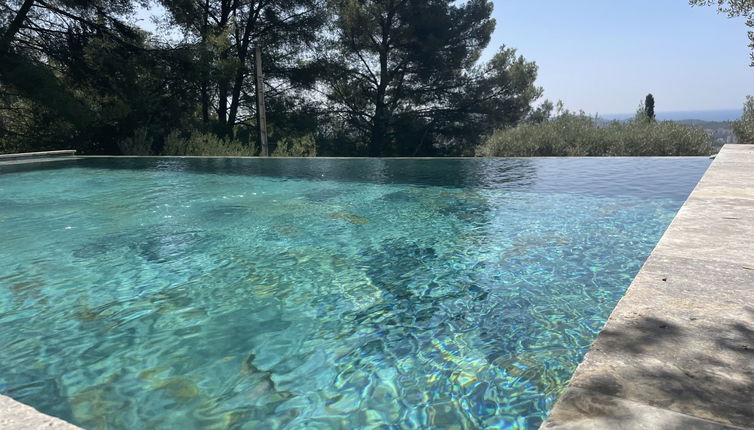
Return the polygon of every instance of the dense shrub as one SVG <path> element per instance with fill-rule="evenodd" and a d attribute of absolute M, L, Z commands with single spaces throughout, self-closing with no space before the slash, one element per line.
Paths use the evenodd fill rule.
<path fill-rule="evenodd" d="M 703 130 L 671 121 L 657 122 L 643 116 L 627 122 L 615 121 L 602 125 L 588 115 L 565 112 L 554 118 L 537 123 L 525 123 L 515 128 L 495 131 L 477 150 L 477 156 L 666 156 L 689 155 L 709 155 L 712 151 L 708 136 Z"/>
<path fill-rule="evenodd" d="M 173 156 L 251 156 L 258 155 L 258 151 L 256 147 L 253 143 L 246 145 L 235 139 L 225 139 L 217 137 L 215 134 L 197 131 L 193 131 L 188 135 L 184 135 L 178 132 L 172 132 L 166 137 L 163 150 L 162 155 Z"/>
<path fill-rule="evenodd" d="M 121 153 L 120 154 L 146 156 L 153 155 L 152 147 L 153 143 L 153 139 L 150 135 L 148 129 L 144 128 L 137 128 L 132 136 L 126 138 L 118 142 L 117 145 Z"/>
<path fill-rule="evenodd" d="M 254 156 L 259 155 L 259 151 L 253 140 L 248 144 L 237 138 L 233 139 L 221 138 L 210 132 L 192 131 L 188 133 L 173 131 L 165 137 L 162 151 L 159 150 L 159 145 L 155 145 L 150 133 L 145 128 L 139 128 L 134 131 L 133 135 L 118 142 L 119 151 L 125 155 L 154 155 L 177 156 Z M 284 137 L 279 139 L 273 145 L 274 149 L 271 155 L 278 157 L 313 157 L 317 155 L 317 146 L 314 138 L 310 134 L 299 137 Z"/>
<path fill-rule="evenodd" d="M 744 105 L 743 115 L 741 119 L 733 123 L 733 131 L 740 143 L 754 143 L 754 96 L 747 96 L 747 99 Z"/>
<path fill-rule="evenodd" d="M 307 134 L 306 136 L 294 138 L 290 137 L 286 137 L 278 140 L 276 148 L 271 155 L 278 157 L 315 157 L 317 154 L 316 144 L 314 138 Z"/>

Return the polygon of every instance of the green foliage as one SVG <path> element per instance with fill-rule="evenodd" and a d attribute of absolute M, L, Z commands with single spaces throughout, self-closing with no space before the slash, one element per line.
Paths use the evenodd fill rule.
<path fill-rule="evenodd" d="M 566 111 L 552 119 L 537 123 L 526 123 L 515 128 L 500 130 L 493 133 L 477 151 L 477 156 L 667 156 L 690 155 L 709 155 L 712 151 L 707 134 L 702 130 L 670 121 L 658 122 L 647 121 L 640 118 L 623 123 L 615 121 L 600 127 L 594 119 L 582 113 L 577 114 Z"/>
<path fill-rule="evenodd" d="M 36 60 L 13 53 L 3 55 L 0 64 L 0 79 L 7 88 L 12 88 L 15 96 L 19 96 L 36 104 L 44 104 L 50 111 L 58 116 L 63 120 L 70 122 L 78 126 L 84 126 L 90 121 L 87 117 L 88 111 L 82 102 L 75 97 L 71 92 L 51 70 Z"/>
<path fill-rule="evenodd" d="M 234 126 L 253 116 L 255 109 L 254 88 L 255 69 L 254 46 L 261 45 L 263 54 L 264 74 L 268 80 L 274 80 L 277 88 L 286 88 L 282 95 L 278 91 L 267 93 L 272 97 L 292 97 L 294 88 L 300 84 L 300 70 L 310 70 L 310 61 L 304 54 L 309 44 L 313 43 L 325 19 L 324 0 L 227 1 L 223 0 L 191 1 L 181 0 L 157 0 L 168 12 L 165 24 L 183 31 L 185 35 L 184 43 L 193 45 L 199 72 L 194 83 L 199 91 L 203 125 L 214 121 L 220 135 L 229 135 Z"/>
<path fill-rule="evenodd" d="M 651 121 L 656 121 L 655 108 L 655 101 L 653 96 L 651 93 L 646 96 L 645 100 L 644 105 L 645 112 L 644 113 L 646 117 Z"/>
<path fill-rule="evenodd" d="M 163 150 L 161 155 L 172 156 L 253 156 L 258 155 L 258 150 L 255 145 L 243 145 L 240 140 L 228 138 L 222 138 L 210 133 L 197 131 L 193 131 L 187 134 L 175 131 L 166 136 Z"/>
<path fill-rule="evenodd" d="M 147 152 L 146 141 L 151 141 L 151 153 L 161 153 L 167 136 L 173 129 L 189 135 L 192 129 L 211 130 L 219 136 L 227 137 L 251 127 L 254 110 L 252 79 L 249 72 L 253 59 L 253 44 L 263 40 L 266 71 L 275 91 L 268 92 L 269 96 L 286 103 L 272 103 L 271 119 L 291 116 L 303 103 L 296 103 L 295 85 L 284 85 L 296 76 L 296 85 L 303 85 L 299 70 L 306 69 L 305 45 L 312 42 L 323 19 L 322 0 L 284 0 L 272 2 L 226 1 L 191 2 L 171 0 L 162 1 L 168 12 L 164 25 L 176 34 L 183 30 L 185 40 L 167 43 L 125 23 L 124 14 L 142 3 L 131 0 L 46 0 L 10 0 L 0 11 L 0 101 L 0 148 L 4 151 L 74 148 L 85 154 L 100 153 Z M 274 110 L 282 105 L 289 110 L 283 115 Z M 298 136 L 312 130 L 297 130 Z M 305 84 L 313 85 L 310 76 Z"/>
<path fill-rule="evenodd" d="M 189 86 L 181 85 L 183 80 L 192 76 L 195 72 L 191 63 L 191 52 L 181 49 L 164 52 L 156 52 L 146 49 L 145 35 L 137 34 L 127 40 L 128 44 L 122 43 L 124 36 L 119 41 L 110 37 L 93 36 L 83 31 L 72 34 L 68 59 L 63 59 L 68 71 L 66 80 L 71 88 L 75 89 L 89 109 L 92 122 L 90 126 L 80 130 L 79 148 L 88 153 L 116 153 L 120 141 L 133 136 L 133 130 L 142 129 L 152 141 L 152 152 L 160 152 L 160 144 L 172 129 L 186 129 L 193 126 L 196 92 Z"/>
<path fill-rule="evenodd" d="M 95 21 L 90 15 L 95 7 L 102 7 L 101 14 L 120 4 L 119 12 L 132 3 L 123 1 L 101 5 L 97 2 L 79 3 L 72 1 L 64 3 L 51 2 L 49 6 L 32 8 L 28 19 L 39 19 L 33 27 L 23 26 L 16 35 L 11 52 L 4 54 L 0 64 L 0 94 L 13 109 L 0 109 L 0 146 L 25 151 L 65 148 L 74 148 L 83 153 L 119 154 L 121 145 L 133 145 L 134 130 L 145 129 L 158 152 L 164 138 L 173 127 L 183 128 L 191 125 L 196 97 L 190 81 L 194 73 L 189 49 L 151 49 L 146 34 L 131 27 L 108 15 L 99 15 Z M 63 25 L 54 17 L 66 16 L 70 23 Z"/>
<path fill-rule="evenodd" d="M 314 139 L 310 134 L 305 136 L 296 138 L 294 137 L 285 137 L 277 141 L 277 146 L 271 155 L 277 157 L 315 157 L 317 154 L 316 144 Z"/>
<path fill-rule="evenodd" d="M 58 111 L 19 95 L 9 88 L 0 83 L 0 99 L 3 103 L 0 112 L 0 153 L 27 152 L 61 149 L 61 142 L 68 142 L 77 135 L 76 129 L 71 123 L 61 118 Z"/>
<path fill-rule="evenodd" d="M 555 106 L 547 100 L 535 109 L 532 105 L 543 93 L 534 83 L 538 67 L 505 45 L 487 62 L 478 61 L 495 28 L 491 0 L 327 0 L 225 1 L 157 0 L 166 9 L 159 27 L 174 35 L 170 40 L 129 25 L 129 14 L 145 3 L 137 0 L 5 0 L 0 11 L 0 152 L 74 148 L 85 154 L 255 155 L 256 145 L 254 46 L 262 48 L 270 145 L 279 156 L 350 155 L 385 156 L 503 154 L 659 154 L 705 152 L 700 133 L 673 123 L 655 123 L 653 95 L 646 97 L 634 120 L 626 124 L 612 123 L 602 128 L 590 118 L 561 111 L 549 120 Z M 695 5 L 714 5 L 730 16 L 746 16 L 753 27 L 754 0 L 690 0 Z M 742 141 L 751 141 L 751 112 L 733 126 Z M 749 99 L 746 112 L 753 110 Z"/>
<path fill-rule="evenodd" d="M 497 128 L 509 127 L 544 112 L 531 113 L 531 104 L 542 92 L 533 85 L 538 68 L 504 45 L 487 64 L 478 61 L 494 29 L 491 0 L 453 2 L 442 0 L 278 0 L 273 2 L 157 0 L 166 9 L 159 26 L 174 35 L 167 40 L 129 25 L 126 15 L 143 3 L 131 0 L 9 0 L 0 13 L 0 148 L 5 151 L 73 148 L 84 154 L 248 154 L 256 139 L 254 46 L 262 46 L 269 142 L 277 155 L 471 155 L 483 137 Z"/>
<path fill-rule="evenodd" d="M 741 119 L 733 123 L 733 131 L 740 143 L 754 143 L 754 97 L 748 95 L 743 110 L 743 114 Z"/>
<path fill-rule="evenodd" d="M 544 100 L 538 107 L 530 111 L 525 120 L 530 123 L 540 123 L 545 121 L 549 119 L 552 115 L 553 110 L 557 108 L 558 112 L 563 112 L 562 102 L 559 101 L 556 106 L 549 100 Z"/>
<path fill-rule="evenodd" d="M 144 156 L 153 155 L 153 139 L 150 135 L 148 128 L 138 128 L 133 135 L 126 138 L 118 142 L 118 147 L 121 153 L 125 155 L 135 155 Z"/>
<path fill-rule="evenodd" d="M 532 101 L 539 97 L 541 91 L 533 86 L 537 67 L 516 54 L 515 50 L 502 47 L 489 63 L 480 65 L 476 62 L 488 43 L 495 24 L 491 17 L 492 3 L 486 0 L 473 0 L 462 2 L 406 0 L 331 0 L 335 16 L 333 32 L 335 36 L 329 50 L 330 73 L 325 78 L 331 110 L 338 113 L 340 122 L 353 140 L 366 143 L 366 153 L 372 156 L 395 155 L 435 155 L 472 153 L 481 135 L 495 128 L 514 124 L 527 114 Z"/>
<path fill-rule="evenodd" d="M 648 123 L 656 121 L 654 110 L 654 97 L 650 98 L 651 94 L 650 94 L 644 99 L 646 100 L 641 101 L 636 111 L 634 119 L 637 122 Z"/>

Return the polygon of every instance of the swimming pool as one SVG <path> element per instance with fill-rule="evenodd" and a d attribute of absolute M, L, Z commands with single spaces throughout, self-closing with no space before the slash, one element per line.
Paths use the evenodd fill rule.
<path fill-rule="evenodd" d="M 144 428 L 342 429 L 361 428 L 538 428 L 613 308 L 710 162 L 707 158 L 614 158 L 419 160 L 93 158 L 0 168 L 0 393 L 87 428 L 129 429 Z"/>

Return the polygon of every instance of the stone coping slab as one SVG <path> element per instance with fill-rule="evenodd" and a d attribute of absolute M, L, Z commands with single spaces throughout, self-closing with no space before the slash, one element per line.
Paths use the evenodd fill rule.
<path fill-rule="evenodd" d="M 81 430 L 80 428 L 60 419 L 40 413 L 35 409 L 29 406 L 16 401 L 6 396 L 0 395 L 0 429 L 7 430 L 21 430 L 40 429 L 63 430 Z"/>
<path fill-rule="evenodd" d="M 572 429 L 754 429 L 754 145 L 725 145 L 674 219 L 610 317 L 541 428 L 545 430 Z"/>
<path fill-rule="evenodd" d="M 77 159 L 76 155 L 76 150 L 59 150 L 55 151 L 51 151 L 22 153 L 0 154 L 0 167 L 4 166 L 25 165 L 33 163 L 42 163 Z"/>
<path fill-rule="evenodd" d="M 53 157 L 68 156 L 72 156 L 76 154 L 76 150 L 56 150 L 54 151 L 48 151 L 34 152 L 22 153 L 0 154 L 0 161 L 4 161 L 8 160 L 40 157 L 44 158 Z"/>

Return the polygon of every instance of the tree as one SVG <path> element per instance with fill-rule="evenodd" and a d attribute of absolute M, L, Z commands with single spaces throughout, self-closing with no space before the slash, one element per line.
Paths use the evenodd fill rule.
<path fill-rule="evenodd" d="M 537 108 L 530 111 L 526 119 L 526 122 L 535 124 L 543 122 L 549 120 L 552 116 L 553 112 L 556 108 L 556 105 L 549 100 L 544 100 Z M 559 114 L 563 109 L 563 105 L 562 101 L 557 101 L 557 110 Z"/>
<path fill-rule="evenodd" d="M 744 105 L 742 118 L 733 123 L 733 131 L 740 143 L 754 143 L 754 96 L 747 96 L 746 101 Z"/>
<path fill-rule="evenodd" d="M 80 95 L 75 93 L 65 81 L 66 71 L 61 59 L 68 55 L 69 37 L 75 29 L 96 30 L 114 39 L 131 36 L 134 32 L 120 18 L 132 10 L 131 0 L 32 0 L 12 1 L 1 5 L 0 16 L 0 96 L 4 101 L 0 124 L 0 136 L 3 146 L 14 145 L 23 147 L 23 142 L 32 142 L 39 147 L 45 147 L 50 142 L 71 140 L 79 131 L 92 123 L 92 116 Z"/>
<path fill-rule="evenodd" d="M 479 60 L 494 27 L 490 0 L 171 0 L 158 0 L 167 11 L 161 25 L 182 40 L 161 39 L 128 23 L 135 6 L 144 0 L 8 0 L 0 5 L 0 151 L 50 149 L 67 145 L 86 153 L 163 152 L 166 140 L 174 147 L 182 142 L 218 141 L 208 146 L 251 150 L 255 121 L 254 47 L 261 47 L 271 150 L 281 153 L 352 155 L 471 155 L 484 137 L 496 129 L 514 126 L 522 120 L 546 116 L 548 109 L 532 112 L 532 102 L 541 97 L 541 89 L 534 86 L 538 67 L 504 45 L 486 63 Z"/>
<path fill-rule="evenodd" d="M 495 22 L 491 17 L 492 3 L 486 0 L 471 0 L 461 3 L 448 0 L 332 0 L 331 6 L 335 15 L 330 63 L 332 68 L 326 80 L 328 97 L 333 110 L 350 129 L 354 140 L 367 142 L 367 154 L 371 156 L 431 154 L 435 151 L 457 152 L 465 146 L 470 126 L 485 125 L 472 133 L 478 138 L 487 129 L 514 124 L 529 112 L 531 102 L 542 93 L 532 85 L 536 75 L 536 66 L 515 55 L 515 50 L 502 48 L 488 64 L 477 66 L 481 50 L 488 44 Z"/>
<path fill-rule="evenodd" d="M 62 80 L 66 86 L 75 92 L 86 106 L 90 116 L 90 125 L 79 130 L 80 149 L 90 153 L 114 153 L 123 152 L 122 142 L 126 139 L 133 139 L 137 136 L 144 136 L 142 140 L 152 142 L 142 152 L 160 152 L 165 138 L 175 129 L 190 128 L 195 120 L 197 91 L 186 83 L 199 74 L 193 60 L 193 50 L 188 46 L 169 47 L 150 44 L 144 32 L 132 31 L 117 38 L 95 29 L 72 28 L 68 36 L 65 54 L 55 59 L 63 73 Z"/>
<path fill-rule="evenodd" d="M 746 18 L 746 25 L 750 28 L 754 29 L 754 0 L 690 0 L 689 3 L 693 6 L 717 6 L 718 12 L 727 14 L 730 17 L 742 17 Z M 754 67 L 754 30 L 748 32 L 748 36 L 750 40 L 749 46 L 752 50 L 751 59 L 752 59 L 751 66 Z"/>
<path fill-rule="evenodd" d="M 644 104 L 645 114 L 648 120 L 652 121 L 656 121 L 655 108 L 655 101 L 653 96 L 651 93 L 646 96 Z"/>
<path fill-rule="evenodd" d="M 206 126 L 213 120 L 218 125 L 217 130 L 220 135 L 232 135 L 235 126 L 253 118 L 255 94 L 252 87 L 254 66 L 254 44 L 262 44 L 266 77 L 271 90 L 267 95 L 273 97 L 284 88 L 290 88 L 292 69 L 301 66 L 301 51 L 305 45 L 313 43 L 316 33 L 323 21 L 323 6 L 319 0 L 159 0 L 170 15 L 170 23 L 183 29 L 187 36 L 185 42 L 195 45 L 197 52 L 197 62 L 202 69 L 198 85 L 200 93 L 202 119 Z"/>

